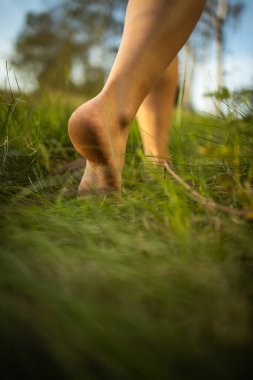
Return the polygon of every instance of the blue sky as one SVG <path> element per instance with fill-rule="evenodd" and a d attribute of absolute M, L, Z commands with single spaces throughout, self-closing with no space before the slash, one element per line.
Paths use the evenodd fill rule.
<path fill-rule="evenodd" d="M 225 71 L 228 73 L 225 78 L 225 83 L 227 86 L 235 89 L 241 86 L 253 87 L 253 20 L 253 0 L 243 0 L 246 4 L 246 8 L 236 28 L 233 28 L 232 25 L 227 29 L 226 36 L 225 63 Z M 25 16 L 28 11 L 41 11 L 49 6 L 61 1 L 59 0 L 0 0 L 0 87 L 3 83 L 5 72 L 5 62 L 9 60 L 17 34 L 21 29 L 25 19 Z M 207 78 L 208 75 L 210 82 L 209 89 L 212 87 L 211 82 L 214 82 L 214 58 L 211 56 L 209 61 L 201 65 L 201 75 L 196 78 L 195 89 L 197 102 L 201 102 L 200 98 L 203 91 L 201 77 Z"/>
<path fill-rule="evenodd" d="M 0 55 L 4 50 L 4 54 L 7 54 L 12 51 L 13 45 L 15 41 L 17 35 L 25 21 L 25 16 L 27 12 L 32 11 L 39 12 L 46 8 L 50 5 L 55 3 L 55 0 L 0 0 Z"/>

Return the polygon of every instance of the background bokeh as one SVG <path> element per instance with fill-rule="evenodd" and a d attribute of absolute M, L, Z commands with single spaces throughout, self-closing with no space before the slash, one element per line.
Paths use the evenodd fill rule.
<path fill-rule="evenodd" d="M 16 79 L 13 72 L 14 62 L 16 75 L 20 88 L 26 92 L 33 91 L 42 85 L 51 89 L 62 88 L 81 92 L 91 96 L 99 90 L 104 82 L 114 58 L 120 39 L 127 0 L 110 1 L 46 0 L 28 0 L 24 2 L 19 0 L 0 0 L 0 88 L 6 88 L 6 62 L 8 62 L 10 82 L 13 89 L 17 88 Z M 185 108 L 190 106 L 202 111 L 213 111 L 213 101 L 206 97 L 205 93 L 216 91 L 219 86 L 224 86 L 233 91 L 245 88 L 252 88 L 253 80 L 253 49 L 251 38 L 253 31 L 252 17 L 253 13 L 253 4 L 251 0 L 208 0 L 206 10 L 186 47 L 180 53 L 181 80 L 186 77 L 185 84 L 188 89 L 185 93 Z M 215 26 L 221 15 L 223 19 L 222 28 L 222 83 L 217 83 L 217 36 L 215 32 Z M 38 82 L 38 74 L 43 63 L 42 57 L 49 60 L 44 64 L 48 66 Z M 71 41 L 70 33 L 74 34 L 79 46 L 74 47 Z M 225 11 L 221 9 L 223 3 L 227 5 Z M 46 21 L 46 15 L 50 16 Z"/>

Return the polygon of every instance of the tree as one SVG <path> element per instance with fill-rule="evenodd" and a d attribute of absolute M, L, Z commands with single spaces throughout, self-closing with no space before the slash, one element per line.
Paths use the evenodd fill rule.
<path fill-rule="evenodd" d="M 188 40 L 184 47 L 184 68 L 185 70 L 183 84 L 184 88 L 183 93 L 182 105 L 183 109 L 184 109 L 188 110 L 192 108 L 191 99 L 191 91 L 194 78 L 196 59 L 196 50 L 193 45 L 191 41 L 192 40 Z"/>
<path fill-rule="evenodd" d="M 225 46 L 225 31 L 232 21 L 238 21 L 244 9 L 245 5 L 242 1 L 232 0 L 208 0 L 202 16 L 195 30 L 190 39 L 185 46 L 184 52 L 189 68 L 185 83 L 184 96 L 183 104 L 184 108 L 191 108 L 191 89 L 197 60 L 198 61 L 205 61 L 210 55 L 210 48 L 214 41 L 215 53 L 216 74 L 215 72 L 217 89 L 222 88 L 224 84 L 223 65 L 223 58 Z"/>
<path fill-rule="evenodd" d="M 223 68 L 223 57 L 225 42 L 225 29 L 227 25 L 230 21 L 234 20 L 238 20 L 241 15 L 244 8 L 245 4 L 240 1 L 233 2 L 232 0 L 208 0 L 205 12 L 206 16 L 205 21 L 205 32 L 202 36 L 210 37 L 208 36 L 214 37 L 215 48 L 216 62 L 216 81 L 217 89 L 222 88 L 224 83 Z"/>
<path fill-rule="evenodd" d="M 95 2 L 91 0 L 66 0 L 45 12 L 37 14 L 31 13 L 27 14 L 25 25 L 16 42 L 16 55 L 14 59 L 14 64 L 19 68 L 31 71 L 36 75 L 39 87 L 47 87 L 55 89 L 65 89 L 66 83 L 73 89 L 80 87 L 76 85 L 72 79 L 71 74 L 78 62 L 83 65 L 86 83 L 90 89 L 92 81 L 103 81 L 106 70 L 105 62 L 114 51 L 117 44 L 117 38 L 121 33 L 123 25 L 123 12 L 126 2 L 123 0 L 107 0 L 106 2 L 99 0 Z M 95 64 L 92 61 L 92 52 L 97 46 L 103 53 L 103 59 Z"/>

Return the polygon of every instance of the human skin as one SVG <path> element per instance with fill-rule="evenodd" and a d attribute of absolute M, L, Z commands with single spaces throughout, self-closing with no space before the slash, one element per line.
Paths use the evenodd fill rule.
<path fill-rule="evenodd" d="M 166 70 L 171 65 L 177 54 L 186 41 L 197 22 L 205 5 L 205 0 L 136 0 L 129 0 L 125 18 L 124 30 L 119 50 L 107 81 L 101 92 L 94 98 L 77 108 L 70 117 L 68 128 L 70 138 L 75 148 L 86 160 L 86 167 L 78 191 L 79 195 L 84 195 L 90 192 L 108 192 L 121 190 L 121 179 L 127 140 L 131 122 L 140 108 L 139 117 L 140 124 L 144 124 L 145 118 L 151 120 L 151 116 L 147 117 L 147 105 L 152 103 L 148 93 L 152 98 L 154 103 L 154 93 L 158 93 L 157 86 L 163 86 Z M 142 134 L 145 152 L 158 157 L 166 154 L 165 148 L 153 150 L 151 142 Z M 158 140 L 156 146 L 159 145 L 159 131 L 163 135 L 168 131 L 168 127 L 162 127 L 158 132 L 159 124 L 154 122 L 148 126 Z M 164 109 L 162 105 L 161 119 Z"/>
<path fill-rule="evenodd" d="M 175 57 L 157 83 L 153 87 L 142 103 L 137 113 L 137 119 L 143 144 L 145 156 L 153 163 L 161 164 L 164 160 L 168 159 L 168 147 L 169 131 L 178 83 L 178 57 Z"/>

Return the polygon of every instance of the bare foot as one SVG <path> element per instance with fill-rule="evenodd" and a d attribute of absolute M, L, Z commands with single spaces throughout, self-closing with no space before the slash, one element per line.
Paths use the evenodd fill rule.
<path fill-rule="evenodd" d="M 78 194 L 81 195 L 88 193 L 112 192 L 113 191 L 120 192 L 121 186 L 121 176 L 124 163 L 124 157 L 129 128 L 130 118 L 120 113 L 116 106 L 116 102 L 109 99 L 109 97 L 102 93 L 76 109 L 71 116 L 68 125 L 68 130 L 71 141 L 75 148 L 87 160 L 85 171 L 78 189 Z"/>

